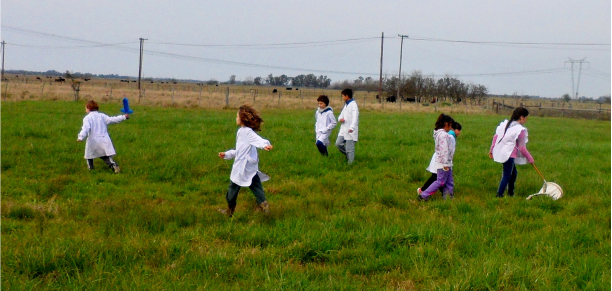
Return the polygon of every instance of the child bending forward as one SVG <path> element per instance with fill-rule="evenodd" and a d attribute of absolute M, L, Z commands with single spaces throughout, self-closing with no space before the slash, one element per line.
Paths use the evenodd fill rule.
<path fill-rule="evenodd" d="M 91 100 L 86 103 L 86 109 L 87 115 L 83 120 L 82 130 L 79 132 L 77 140 L 79 142 L 86 138 L 87 138 L 84 157 L 87 161 L 89 170 L 94 170 L 94 158 L 101 158 L 109 168 L 113 169 L 115 173 L 119 173 L 120 169 L 116 162 L 111 158 L 116 155 L 114 147 L 107 130 L 107 125 L 121 122 L 129 118 L 129 114 L 110 117 L 105 114 L 98 112 L 99 108 L 98 104 L 95 101 Z"/>
<path fill-rule="evenodd" d="M 237 132 L 235 149 L 219 153 L 219 157 L 225 159 L 234 159 L 226 198 L 228 205 L 228 209 L 220 209 L 221 212 L 228 215 L 229 217 L 233 216 L 236 207 L 238 194 L 241 187 L 249 187 L 256 198 L 258 207 L 267 214 L 269 213 L 269 208 L 262 185 L 262 182 L 269 180 L 268 176 L 258 170 L 258 161 L 259 163 L 257 148 L 264 149 L 269 152 L 273 147 L 269 141 L 260 137 L 255 131 L 259 131 L 263 121 L 259 114 L 251 107 L 246 105 L 239 108 L 236 119 L 236 124 L 240 127 Z"/>

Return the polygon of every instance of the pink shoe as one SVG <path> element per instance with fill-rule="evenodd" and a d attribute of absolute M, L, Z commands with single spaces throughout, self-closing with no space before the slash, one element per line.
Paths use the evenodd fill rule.
<path fill-rule="evenodd" d="M 421 188 L 418 188 L 417 191 L 418 194 L 420 195 L 422 193 Z"/>

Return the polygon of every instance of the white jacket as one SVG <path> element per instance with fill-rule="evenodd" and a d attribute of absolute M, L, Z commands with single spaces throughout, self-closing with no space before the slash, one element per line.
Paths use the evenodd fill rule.
<path fill-rule="evenodd" d="M 331 131 L 335 128 L 337 123 L 331 107 L 329 106 L 322 110 L 319 108 L 315 113 L 315 126 L 316 140 L 323 142 L 326 146 L 330 146 L 329 138 Z"/>
<path fill-rule="evenodd" d="M 352 99 L 345 104 L 339 116 L 338 115 L 338 120 L 344 118 L 345 121 L 340 125 L 339 136 L 343 136 L 345 140 L 351 140 L 358 141 L 359 110 L 356 101 Z M 351 134 L 347 131 L 352 128 L 353 132 Z"/>
<path fill-rule="evenodd" d="M 505 133 L 503 133 L 509 120 L 505 120 L 498 126 L 496 130 L 497 140 L 492 152 L 494 161 L 500 163 L 505 163 L 510 157 L 516 146 L 516 142 L 521 132 L 521 131 L 525 130 L 525 143 L 529 142 L 528 141 L 527 132 L 525 127 L 524 127 L 519 123 L 515 121 L 512 122 Z M 515 159 L 515 164 L 523 165 L 522 164 L 527 164 L 527 160 L 519 150 Z"/>
<path fill-rule="evenodd" d="M 235 159 L 233 165 L 230 177 L 230 180 L 234 183 L 242 187 L 250 187 L 253 177 L 258 174 L 262 182 L 269 180 L 268 176 L 258 171 L 258 157 L 257 148 L 263 148 L 268 145 L 271 145 L 269 141 L 260 137 L 254 130 L 248 127 L 242 127 L 237 130 L 236 144 L 236 148 L 231 150 L 226 151 L 224 160 Z"/>
<path fill-rule="evenodd" d="M 432 173 L 437 174 L 437 170 L 438 168 L 436 162 L 436 160 L 437 156 L 435 152 L 434 153 L 431 160 L 429 165 L 426 170 Z M 449 139 L 449 147 L 453 154 L 454 157 L 455 147 L 456 149 L 456 138 L 453 136 L 449 134 L 451 137 L 451 139 Z"/>
<path fill-rule="evenodd" d="M 107 125 L 121 122 L 126 120 L 125 115 L 122 115 L 111 117 L 97 111 L 91 111 L 84 117 L 82 129 L 77 136 L 80 141 L 87 137 L 84 159 L 93 159 L 105 156 L 112 156 L 116 155 L 114 147 L 107 130 Z"/>

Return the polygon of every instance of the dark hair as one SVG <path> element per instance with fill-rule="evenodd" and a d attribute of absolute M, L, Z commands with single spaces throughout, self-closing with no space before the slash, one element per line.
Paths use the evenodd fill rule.
<path fill-rule="evenodd" d="M 99 106 L 98 105 L 95 101 L 91 100 L 86 103 L 86 108 L 90 110 L 91 111 L 97 111 L 99 110 Z"/>
<path fill-rule="evenodd" d="M 325 103 L 326 107 L 327 106 L 329 105 L 329 100 L 328 96 L 324 95 L 320 95 L 317 99 L 318 103 L 320 101 Z"/>
<path fill-rule="evenodd" d="M 342 89 L 341 95 L 343 95 L 347 96 L 352 99 L 353 97 L 353 93 L 352 89 L 344 89 L 343 91 Z"/>
<path fill-rule="evenodd" d="M 526 117 L 529 115 L 529 111 L 526 108 L 522 107 L 517 107 L 513 112 L 510 119 L 507 124 L 504 131 L 504 136 L 512 121 L 516 121 L 520 119 L 520 117 Z"/>
<path fill-rule="evenodd" d="M 259 114 L 255 109 L 248 105 L 244 105 L 239 108 L 239 110 L 238 115 L 243 125 L 252 129 L 255 131 L 261 131 L 260 127 L 263 122 L 263 120 Z"/>
<path fill-rule="evenodd" d="M 456 130 L 462 130 L 462 128 L 461 124 L 455 121 L 454 121 L 451 127 Z"/>
<path fill-rule="evenodd" d="M 440 128 L 444 128 L 446 123 L 450 123 L 452 125 L 454 121 L 451 116 L 443 114 L 440 114 L 435 124 L 435 130 L 442 129 Z"/>

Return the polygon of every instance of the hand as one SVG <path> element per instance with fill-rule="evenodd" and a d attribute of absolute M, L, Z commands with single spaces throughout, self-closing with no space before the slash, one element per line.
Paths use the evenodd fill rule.
<path fill-rule="evenodd" d="M 353 132 L 353 129 L 349 129 L 348 132 L 351 133 Z"/>
<path fill-rule="evenodd" d="M 492 153 L 490 153 L 488 154 L 489 158 L 491 158 L 492 160 L 493 156 Z"/>
<path fill-rule="evenodd" d="M 129 119 L 129 114 L 125 114 L 125 118 L 128 119 Z"/>
<path fill-rule="evenodd" d="M 274 147 L 272 145 L 268 145 L 264 147 L 264 150 L 269 151 Z"/>
<path fill-rule="evenodd" d="M 77 142 L 82 142 L 82 140 L 81 139 L 77 139 Z"/>
<path fill-rule="evenodd" d="M 340 121 L 339 122 L 343 123 L 346 121 L 344 120 L 346 119 L 342 118 L 338 120 Z"/>
<path fill-rule="evenodd" d="M 445 171 L 449 171 L 451 169 L 448 167 L 443 167 L 444 172 Z"/>
<path fill-rule="evenodd" d="M 219 157 L 223 159 L 225 156 L 226 155 L 225 152 L 220 152 L 218 155 Z"/>

